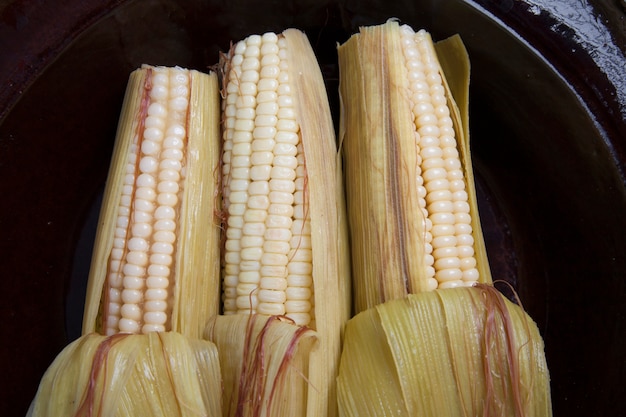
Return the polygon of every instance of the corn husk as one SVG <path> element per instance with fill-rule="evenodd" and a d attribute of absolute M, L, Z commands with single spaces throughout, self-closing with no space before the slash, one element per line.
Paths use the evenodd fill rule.
<path fill-rule="evenodd" d="M 319 346 L 311 355 L 310 383 L 307 398 L 307 416 L 312 417 L 323 415 L 331 416 L 336 415 L 336 377 L 338 369 L 343 328 L 350 315 L 350 261 L 344 200 L 342 167 L 323 78 L 313 50 L 305 34 L 298 30 L 290 29 L 283 32 L 288 43 L 289 53 L 289 73 L 295 90 L 294 105 L 300 126 L 305 156 L 310 200 L 311 230 L 316 328 Z"/>
<path fill-rule="evenodd" d="M 205 332 L 205 338 L 214 342 L 221 353 L 220 362 L 224 377 L 224 416 L 301 416 L 306 414 L 308 400 L 310 368 L 309 358 L 318 341 L 315 331 L 295 325 L 277 316 L 256 315 L 240 315 L 218 316 L 211 320 Z"/>
<path fill-rule="evenodd" d="M 120 334 L 108 337 L 95 334 L 84 335 L 66 347 L 56 358 L 43 377 L 31 409 L 33 417 L 65 417 L 69 416 L 132 417 L 144 415 L 169 417 L 180 416 L 216 416 L 221 414 L 221 378 L 217 350 L 214 344 L 207 341 L 190 339 L 174 331 L 141 335 Z"/>
<path fill-rule="evenodd" d="M 457 133 L 458 148 L 466 180 L 466 190 L 469 196 L 470 212 L 472 219 L 472 228 L 474 232 L 474 248 L 480 277 L 479 282 L 488 284 L 493 282 L 486 247 L 481 224 L 471 156 L 469 121 L 469 103 L 470 63 L 469 56 L 460 36 L 457 34 L 434 44 L 440 66 L 452 119 Z"/>
<path fill-rule="evenodd" d="M 520 307 L 510 302 L 491 286 L 480 285 L 476 287 L 438 290 L 408 296 L 404 299 L 385 303 L 358 314 L 348 323 L 338 380 L 340 415 L 345 416 L 451 416 L 551 416 L 549 376 L 545 359 L 543 342 L 535 323 Z"/>

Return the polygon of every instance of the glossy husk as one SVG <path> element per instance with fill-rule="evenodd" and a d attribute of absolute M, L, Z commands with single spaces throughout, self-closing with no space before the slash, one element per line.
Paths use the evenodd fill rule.
<path fill-rule="evenodd" d="M 338 382 L 340 415 L 345 416 L 436 416 L 440 417 L 493 415 L 504 416 L 552 416 L 548 369 L 545 359 L 543 342 L 535 323 L 520 307 L 510 302 L 491 286 L 480 284 L 475 287 L 438 290 L 409 295 L 404 299 L 387 302 L 358 314 L 348 323 Z"/>
<path fill-rule="evenodd" d="M 307 403 L 307 416 L 312 417 L 322 415 L 333 416 L 337 414 L 336 391 L 336 376 L 338 371 L 343 329 L 350 313 L 350 256 L 348 243 L 341 160 L 337 148 L 330 108 L 323 78 L 316 57 L 306 36 L 302 31 L 290 29 L 283 32 L 289 48 L 289 73 L 293 86 L 297 121 L 300 126 L 308 179 L 309 207 L 311 218 L 311 230 L 316 330 L 320 346 L 311 354 Z"/>
<path fill-rule="evenodd" d="M 365 27 L 339 47 L 341 110 L 341 137 L 346 169 L 347 197 L 350 222 L 356 316 L 347 324 L 338 383 L 340 414 L 344 416 L 386 416 L 551 415 L 550 386 L 542 339 L 532 319 L 518 306 L 511 303 L 493 287 L 478 211 L 469 142 L 468 114 L 469 60 L 461 39 L 457 35 L 435 45 L 450 113 L 454 127 L 470 205 L 475 252 L 480 278 L 476 287 L 426 291 L 425 279 L 423 218 L 417 203 L 415 136 L 413 118 L 405 89 L 407 75 L 403 61 L 399 24 L 392 20 L 382 25 Z"/>

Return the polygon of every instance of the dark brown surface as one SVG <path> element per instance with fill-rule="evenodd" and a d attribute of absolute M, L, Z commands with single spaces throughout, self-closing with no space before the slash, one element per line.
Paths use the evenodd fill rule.
<path fill-rule="evenodd" d="M 527 310 L 538 323 L 543 334 L 551 372 L 555 416 L 624 415 L 620 403 L 626 392 L 626 193 L 624 178 L 626 135 L 625 75 L 613 68 L 624 68 L 624 13 L 618 1 L 597 1 L 597 7 L 562 16 L 525 1 L 436 2 L 390 1 L 295 1 L 284 7 L 282 1 L 210 1 L 126 0 L 45 2 L 28 0 L 1 3 L 0 8 L 0 191 L 0 244 L 3 278 L 0 282 L 0 415 L 23 417 L 44 371 L 57 353 L 78 334 L 83 294 L 99 200 L 108 167 L 114 132 L 128 73 L 142 63 L 185 66 L 205 70 L 217 61 L 217 52 L 247 34 L 296 27 L 307 30 L 319 58 L 337 117 L 337 75 L 335 42 L 345 40 L 359 25 L 380 23 L 393 15 L 414 26 L 428 28 L 437 39 L 459 32 L 467 45 L 472 63 L 471 124 L 475 167 L 489 252 L 496 277 L 514 282 Z M 580 37 L 585 34 L 603 39 L 598 45 Z"/>

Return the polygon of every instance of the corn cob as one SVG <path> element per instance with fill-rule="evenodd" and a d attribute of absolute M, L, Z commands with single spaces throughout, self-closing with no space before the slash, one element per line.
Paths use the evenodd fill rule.
<path fill-rule="evenodd" d="M 383 25 L 364 28 L 339 48 L 341 111 L 340 137 L 345 157 L 347 193 L 352 250 L 355 308 L 359 314 L 348 322 L 339 378 L 339 402 L 341 415 L 433 415 L 444 416 L 481 415 L 550 415 L 548 376 L 541 338 L 531 318 L 491 287 L 491 277 L 478 216 L 469 148 L 467 121 L 467 91 L 469 72 L 468 57 L 458 36 L 439 46 L 446 67 L 460 75 L 449 85 L 429 34 L 389 20 Z M 373 357 L 383 358 L 380 363 L 367 367 Z M 453 89 L 461 103 L 457 106 L 452 93 Z"/>
<path fill-rule="evenodd" d="M 478 217 L 468 147 L 457 146 L 457 131 L 462 133 L 458 110 L 446 96 L 447 84 L 442 76 L 430 36 L 423 31 L 414 34 L 408 26 L 392 31 L 382 27 L 365 28 L 356 40 L 340 47 L 340 64 L 347 69 L 341 81 L 342 96 L 344 103 L 342 129 L 346 132 L 343 144 L 346 160 L 346 178 L 349 209 L 356 214 L 350 217 L 354 276 L 364 283 L 354 287 L 356 312 L 361 311 L 387 300 L 404 297 L 408 293 L 463 285 L 469 286 L 478 281 L 488 283 L 491 279 Z M 385 41 L 386 46 L 379 56 L 374 56 L 374 44 Z M 370 138 L 366 147 L 359 138 Z M 370 123 L 371 113 L 380 117 Z M 365 66 L 361 61 L 367 59 L 370 64 Z"/>
<path fill-rule="evenodd" d="M 219 152 L 219 99 L 217 76 L 176 68 L 146 67 L 131 73 L 102 207 L 90 272 L 83 326 L 84 334 L 96 331 L 109 335 L 117 333 L 142 333 L 173 330 L 191 337 L 200 337 L 208 318 L 219 312 L 219 253 L 220 225 L 216 214 L 219 210 L 217 193 Z"/>
<path fill-rule="evenodd" d="M 215 344 L 199 339 L 208 319 L 219 312 L 219 229 L 217 195 L 219 152 L 219 93 L 217 77 L 183 69 L 145 66 L 130 75 L 121 115 L 101 211 L 89 278 L 83 325 L 83 335 L 59 354 L 42 379 L 32 410 L 34 416 L 84 416 L 97 415 L 134 416 L 138 415 L 189 416 L 221 414 L 221 373 Z"/>
<path fill-rule="evenodd" d="M 225 246 L 223 258 L 223 315 L 252 314 L 285 316 L 299 326 L 306 326 L 316 331 L 319 346 L 311 355 L 309 372 L 300 381 L 309 386 L 306 400 L 308 416 L 336 415 L 335 384 L 342 328 L 349 315 L 349 266 L 341 170 L 326 91 L 316 58 L 305 34 L 295 29 L 289 29 L 279 34 L 252 35 L 234 45 L 222 61 L 223 75 L 223 192 L 225 220 Z M 220 346 L 220 332 L 215 332 L 213 340 Z"/>

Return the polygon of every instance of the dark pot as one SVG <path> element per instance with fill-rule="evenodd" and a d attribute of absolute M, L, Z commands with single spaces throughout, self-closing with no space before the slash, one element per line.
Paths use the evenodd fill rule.
<path fill-rule="evenodd" d="M 471 104 L 471 134 L 480 208 L 495 278 L 511 282 L 544 336 L 551 375 L 554 416 L 626 415 L 620 403 L 626 394 L 626 153 L 626 41 L 624 1 L 575 2 L 570 0 L 424 1 L 330 0 L 278 1 L 68 0 L 55 2 L 20 0 L 0 4 L 0 196 L 0 237 L 3 277 L 0 281 L 0 383 L 2 416 L 24 416 L 44 371 L 59 351 L 79 334 L 85 286 L 97 216 L 128 73 L 142 64 L 175 65 L 206 70 L 218 61 L 218 52 L 248 34 L 294 27 L 306 30 L 318 54 L 337 121 L 338 114 L 336 44 L 343 41 L 361 25 L 378 24 L 393 16 L 417 28 L 427 28 L 437 40 L 459 32 L 468 49 L 472 63 Z"/>

